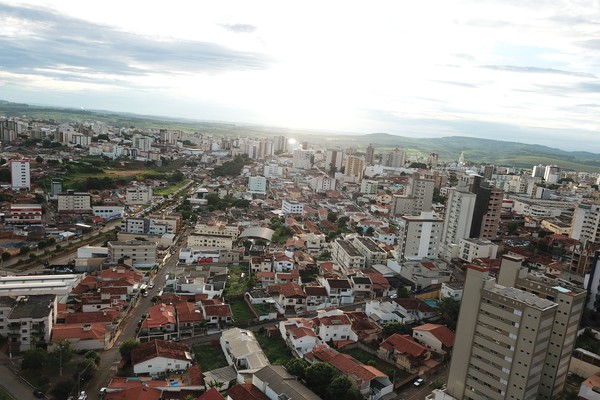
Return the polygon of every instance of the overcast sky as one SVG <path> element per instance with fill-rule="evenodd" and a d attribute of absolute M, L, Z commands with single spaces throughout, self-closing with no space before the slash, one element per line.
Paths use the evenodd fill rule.
<path fill-rule="evenodd" d="M 542 144 L 567 150 L 600 151 L 600 1 L 490 0 L 344 1 L 151 1 L 112 0 L 0 1 L 0 99 L 13 101 L 209 120 L 244 122 L 286 127 L 323 129 L 352 133 L 385 132 L 413 137 L 470 136 Z"/>

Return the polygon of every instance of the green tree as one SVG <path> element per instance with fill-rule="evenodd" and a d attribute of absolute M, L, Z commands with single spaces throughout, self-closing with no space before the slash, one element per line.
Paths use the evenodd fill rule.
<path fill-rule="evenodd" d="M 513 235 L 517 232 L 518 228 L 518 223 L 513 221 L 509 223 L 507 228 L 510 235 Z"/>
<path fill-rule="evenodd" d="M 327 215 L 327 220 L 333 223 L 335 223 L 338 217 L 338 214 L 334 212 L 330 211 Z"/>
<path fill-rule="evenodd" d="M 55 368 L 59 369 L 67 363 L 72 359 L 73 355 L 73 351 L 70 341 L 61 339 L 56 342 L 53 348 L 53 350 L 48 353 L 48 364 Z"/>
<path fill-rule="evenodd" d="M 37 156 L 35 160 L 36 160 L 36 163 L 41 164 L 39 163 L 43 163 L 44 159 L 41 156 Z"/>
<path fill-rule="evenodd" d="M 21 246 L 21 247 L 19 251 L 20 254 L 25 254 L 29 252 L 30 250 L 30 246 L 26 245 L 25 245 Z"/>
<path fill-rule="evenodd" d="M 23 357 L 21 367 L 24 370 L 38 370 L 42 369 L 47 365 L 48 361 L 48 353 L 43 349 L 38 348 L 34 349 L 28 350 L 23 353 Z"/>
<path fill-rule="evenodd" d="M 404 323 L 396 322 L 390 322 L 383 324 L 382 331 L 383 335 L 387 337 L 395 334 L 412 334 L 412 328 Z"/>
<path fill-rule="evenodd" d="M 140 344 L 137 340 L 133 339 L 130 338 L 123 341 L 119 348 L 119 351 L 122 358 L 128 363 L 131 361 L 131 352 Z"/>
<path fill-rule="evenodd" d="M 86 382 L 90 380 L 96 372 L 98 368 L 94 360 L 88 358 L 84 358 L 78 365 L 78 373 L 76 373 L 81 381 Z"/>
<path fill-rule="evenodd" d="M 305 379 L 306 370 L 310 365 L 306 360 L 299 358 L 294 358 L 290 360 L 285 364 L 286 370 L 291 374 L 302 380 Z"/>
<path fill-rule="evenodd" d="M 444 322 L 450 329 L 455 330 L 458 317 L 460 309 L 460 301 L 455 300 L 450 297 L 443 297 L 438 303 L 438 309 Z"/>
<path fill-rule="evenodd" d="M 85 353 L 84 358 L 92 360 L 96 366 L 99 366 L 101 361 L 101 358 L 99 354 L 95 351 L 89 351 Z"/>
<path fill-rule="evenodd" d="M 398 288 L 397 292 L 397 296 L 400 298 L 408 298 L 410 297 L 408 289 L 404 286 L 402 286 Z"/>
<path fill-rule="evenodd" d="M 50 391 L 50 393 L 55 399 L 60 400 L 66 400 L 75 388 L 75 381 L 68 379 L 66 380 L 62 380 L 58 382 L 54 385 Z"/>
<path fill-rule="evenodd" d="M 10 253 L 5 251 L 4 251 L 1 256 L 1 257 L 3 261 L 7 261 L 12 257 Z"/>
<path fill-rule="evenodd" d="M 318 395 L 322 397 L 326 394 L 327 388 L 336 374 L 334 367 L 327 363 L 321 362 L 316 362 L 309 366 L 306 370 L 305 375 L 305 379 L 308 387 L 309 387 Z"/>
<path fill-rule="evenodd" d="M 350 380 L 344 375 L 338 375 L 333 378 L 328 386 L 326 390 L 326 394 L 325 398 L 333 400 L 336 399 L 341 399 L 345 398 L 348 391 L 352 388 L 352 384 Z"/>

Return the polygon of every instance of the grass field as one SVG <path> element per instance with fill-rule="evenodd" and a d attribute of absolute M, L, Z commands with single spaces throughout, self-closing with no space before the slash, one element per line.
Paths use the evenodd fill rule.
<path fill-rule="evenodd" d="M 267 334 L 258 332 L 259 333 L 255 333 L 256 337 L 264 352 L 271 364 L 278 365 L 284 365 L 290 360 L 294 358 L 291 352 L 282 338 L 277 337 L 277 338 L 267 336 Z"/>
<path fill-rule="evenodd" d="M 234 300 L 229 302 L 231 309 L 233 314 L 234 322 L 242 322 L 256 319 L 255 317 L 243 299 L 238 300 Z"/>
<path fill-rule="evenodd" d="M 204 345 L 197 345 L 193 347 L 193 350 L 197 360 L 203 371 L 208 371 L 219 368 L 226 367 L 228 364 L 219 344 L 215 345 L 206 344 Z"/>
<path fill-rule="evenodd" d="M 396 381 L 401 380 L 407 378 L 411 375 L 407 372 L 394 367 L 390 364 L 383 361 L 376 356 L 369 353 L 361 349 L 356 348 L 354 349 L 345 350 L 343 349 L 339 351 L 343 353 L 351 355 L 353 357 L 364 364 L 371 365 L 383 372 L 387 374 L 391 379 L 393 376 Z"/>
<path fill-rule="evenodd" d="M 170 195 L 176 192 L 187 185 L 190 181 L 191 180 L 185 180 L 177 184 L 164 187 L 154 188 L 153 191 L 154 195 L 159 195 L 161 196 Z"/>

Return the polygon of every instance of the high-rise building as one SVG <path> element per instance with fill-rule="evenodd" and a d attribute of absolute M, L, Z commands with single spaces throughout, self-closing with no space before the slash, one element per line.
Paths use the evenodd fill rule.
<path fill-rule="evenodd" d="M 545 167 L 544 176 L 544 180 L 548 183 L 554 184 L 559 182 L 558 181 L 560 180 L 561 176 L 561 168 L 556 165 L 549 165 Z"/>
<path fill-rule="evenodd" d="M 395 148 L 394 150 L 385 154 L 383 158 L 383 165 L 387 167 L 396 168 L 400 168 L 404 167 L 405 163 L 405 158 L 406 156 L 404 151 L 399 148 Z"/>
<path fill-rule="evenodd" d="M 489 187 L 483 183 L 481 177 L 476 177 L 475 181 L 472 187 L 472 191 L 477 195 L 473 215 L 473 220 L 469 238 L 492 239 L 496 239 L 501 215 L 502 205 L 504 194 L 504 190 L 494 187 Z"/>
<path fill-rule="evenodd" d="M 484 165 L 482 169 L 482 173 L 483 177 L 487 180 L 491 180 L 494 172 L 495 167 L 492 165 Z"/>
<path fill-rule="evenodd" d="M 580 241 L 584 245 L 588 242 L 600 242 L 600 206 L 589 203 L 580 203 L 574 211 L 571 223 L 571 232 L 570 237 Z"/>
<path fill-rule="evenodd" d="M 10 164 L 11 166 L 11 185 L 13 190 L 31 190 L 30 169 L 30 161 L 26 159 L 21 160 L 11 160 Z"/>
<path fill-rule="evenodd" d="M 433 259 L 437 258 L 443 227 L 443 220 L 434 216 L 432 212 L 422 212 L 420 216 L 401 216 L 398 221 L 398 259 L 403 260 L 408 259 L 413 260 L 426 258 Z"/>
<path fill-rule="evenodd" d="M 441 243 L 440 246 L 440 257 L 447 261 L 457 257 L 459 253 L 459 243 L 461 239 L 469 238 L 471 227 L 473 220 L 473 212 L 475 207 L 476 195 L 468 190 L 466 183 L 461 182 L 458 187 L 449 189 Z"/>
<path fill-rule="evenodd" d="M 340 172 L 344 164 L 343 165 L 344 154 L 342 150 L 334 149 L 328 149 L 325 153 L 325 171 L 331 173 Z"/>
<path fill-rule="evenodd" d="M 447 387 L 444 398 L 467 399 L 477 400 L 482 399 L 556 399 L 563 390 L 587 292 L 571 286 L 566 282 L 527 273 L 527 269 L 521 267 L 523 258 L 504 256 L 497 280 L 493 278 L 487 269 L 474 266 L 468 268 L 460 311 Z"/>
<path fill-rule="evenodd" d="M 362 179 L 363 174 L 365 169 L 365 163 L 364 158 L 356 156 L 347 156 L 345 164 L 345 169 L 344 174 L 348 177 L 354 177 L 358 180 Z"/>
<path fill-rule="evenodd" d="M 371 145 L 373 144 L 369 144 L 366 150 L 365 162 L 367 166 L 371 166 L 374 165 L 374 147 Z"/>
<path fill-rule="evenodd" d="M 422 212 L 426 212 L 431 211 L 432 207 L 433 192 L 435 187 L 435 180 L 422 178 L 418 173 L 414 173 L 410 182 L 406 195 L 394 195 L 393 198 L 391 211 L 393 215 L 418 215 Z"/>
<path fill-rule="evenodd" d="M 263 195 L 266 194 L 267 188 L 267 179 L 263 176 L 252 176 L 254 177 L 249 177 L 248 186 L 248 192 L 250 193 L 259 194 Z"/>
<path fill-rule="evenodd" d="M 537 177 L 542 178 L 544 177 L 545 168 L 547 167 L 543 166 L 545 165 L 539 164 L 535 166 L 534 165 L 532 172 L 532 177 L 535 178 Z"/>
<path fill-rule="evenodd" d="M 273 138 L 273 147 L 274 153 L 278 153 L 277 154 L 286 152 L 288 148 L 288 141 L 287 137 L 283 136 L 277 136 Z"/>
<path fill-rule="evenodd" d="M 308 169 L 312 168 L 313 162 L 313 151 L 311 150 L 296 149 L 293 153 L 293 167 L 300 169 Z"/>

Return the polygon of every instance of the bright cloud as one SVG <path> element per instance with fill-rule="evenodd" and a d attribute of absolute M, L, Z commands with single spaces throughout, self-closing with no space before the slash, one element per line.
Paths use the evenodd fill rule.
<path fill-rule="evenodd" d="M 593 148 L 600 104 L 600 39 L 594 6 L 584 1 L 545 1 L 543 7 L 536 1 L 485 0 L 400 2 L 318 1 L 287 2 L 275 1 L 227 1 L 206 3 L 175 0 L 169 2 L 89 1 L 0 1 L 0 86 L 2 99 L 38 103 L 43 102 L 163 115 L 366 133 L 378 131 L 419 136 L 465 135 L 540 143 L 566 149 L 600 150 L 600 144 Z"/>

